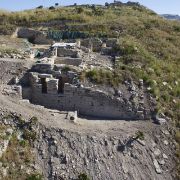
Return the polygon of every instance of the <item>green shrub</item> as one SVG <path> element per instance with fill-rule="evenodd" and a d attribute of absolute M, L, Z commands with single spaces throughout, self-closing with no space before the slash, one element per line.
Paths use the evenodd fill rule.
<path fill-rule="evenodd" d="M 38 122 L 38 118 L 34 116 L 30 119 L 30 121 L 32 124 L 36 124 Z"/>
<path fill-rule="evenodd" d="M 22 140 L 19 142 L 20 146 L 25 147 L 29 144 L 28 143 L 26 140 Z"/>
<path fill-rule="evenodd" d="M 120 83 L 122 79 L 121 74 L 109 71 L 110 70 L 98 69 L 95 69 L 88 71 L 81 74 L 81 78 L 84 77 L 85 77 L 91 81 L 92 82 L 99 84 L 103 84 L 110 85 L 116 87 Z M 85 73 L 85 75 L 83 74 Z"/>
<path fill-rule="evenodd" d="M 173 25 L 174 31 L 180 32 L 180 26 L 174 25 L 174 27 Z"/>
<path fill-rule="evenodd" d="M 90 179 L 87 174 L 83 173 L 82 172 L 79 176 L 78 174 L 78 180 L 90 180 Z"/>
<path fill-rule="evenodd" d="M 135 139 L 145 140 L 144 139 L 144 133 L 141 131 L 137 131 L 135 135 Z"/>
<path fill-rule="evenodd" d="M 24 129 L 23 136 L 24 139 L 30 141 L 28 142 L 32 142 L 36 140 L 37 135 L 35 131 L 31 131 L 27 129 Z"/>
<path fill-rule="evenodd" d="M 31 174 L 27 176 L 26 180 L 43 180 L 43 176 L 42 175 L 38 173 L 33 173 L 35 174 Z"/>

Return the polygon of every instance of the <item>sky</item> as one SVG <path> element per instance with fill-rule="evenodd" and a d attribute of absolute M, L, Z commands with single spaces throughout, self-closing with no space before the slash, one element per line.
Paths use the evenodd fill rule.
<path fill-rule="evenodd" d="M 47 7 L 54 5 L 56 3 L 58 3 L 63 6 L 64 5 L 71 5 L 75 3 L 80 4 L 103 4 L 106 2 L 113 2 L 113 0 L 68 0 L 64 1 L 60 0 L 0 0 L 0 9 L 3 9 L 13 11 L 17 11 L 26 9 L 30 9 L 35 8 L 40 5 L 44 5 L 42 6 Z M 180 0 L 135 0 L 135 2 L 138 2 L 143 5 L 151 9 L 160 14 L 179 14 L 180 16 Z M 121 0 L 121 2 L 128 2 L 125 0 Z M 134 0 L 130 0 L 132 1 Z"/>

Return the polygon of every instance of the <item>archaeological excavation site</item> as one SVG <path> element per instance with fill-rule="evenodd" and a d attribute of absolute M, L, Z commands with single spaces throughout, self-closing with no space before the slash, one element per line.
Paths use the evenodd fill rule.
<path fill-rule="evenodd" d="M 27 10 L 19 12 L 5 12 L 0 10 L 0 179 L 5 180 L 175 180 L 179 178 L 180 135 L 179 130 L 179 66 L 178 62 L 180 42 L 179 35 L 179 22 L 166 20 L 147 8 L 138 3 L 114 1 L 114 3 L 108 3 L 104 5 L 85 5 L 59 6 L 57 2 L 55 6 L 47 8 L 40 6 L 33 10 Z"/>

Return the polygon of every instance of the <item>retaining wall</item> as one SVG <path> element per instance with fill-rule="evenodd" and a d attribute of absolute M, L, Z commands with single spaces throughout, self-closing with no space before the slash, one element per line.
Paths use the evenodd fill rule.
<path fill-rule="evenodd" d="M 63 58 L 57 57 L 55 60 L 55 64 L 64 64 L 69 65 L 78 66 L 82 63 L 82 59 L 80 58 Z"/>
<path fill-rule="evenodd" d="M 43 94 L 42 91 L 42 85 L 38 83 L 38 81 L 37 77 L 30 82 L 32 82 L 31 95 L 30 100 L 32 103 L 42 105 L 48 108 L 56 109 L 66 111 L 78 111 L 80 114 L 85 115 L 111 119 L 124 119 L 131 120 L 142 119 L 146 118 L 146 112 L 141 111 L 137 111 L 128 106 L 127 106 L 126 102 L 123 101 L 123 99 L 116 99 L 118 98 L 108 96 L 106 93 L 99 91 L 93 91 L 92 89 L 77 87 L 69 84 L 65 84 L 64 89 L 64 93 L 62 94 L 58 94 L 58 83 L 56 80 L 50 81 L 52 80 L 47 79 L 47 90 L 48 88 L 47 94 Z"/>

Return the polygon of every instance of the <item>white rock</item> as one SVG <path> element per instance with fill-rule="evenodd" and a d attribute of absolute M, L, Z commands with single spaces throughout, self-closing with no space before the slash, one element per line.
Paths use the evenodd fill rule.
<path fill-rule="evenodd" d="M 169 144 L 167 140 L 165 140 L 162 142 L 166 145 L 168 145 Z"/>
<path fill-rule="evenodd" d="M 158 161 L 160 165 L 164 165 L 165 163 L 164 159 Z"/>
<path fill-rule="evenodd" d="M 165 86 L 169 83 L 166 82 L 161 83 Z"/>
<path fill-rule="evenodd" d="M 161 153 L 162 152 L 158 149 L 155 149 L 153 153 L 154 153 L 155 156 L 159 156 Z"/>
<path fill-rule="evenodd" d="M 178 102 L 174 99 L 173 98 L 173 103 L 176 104 Z"/>
<path fill-rule="evenodd" d="M 137 142 L 138 142 L 143 146 L 145 146 L 145 144 L 146 146 L 145 141 L 138 139 L 137 138 Z"/>
<path fill-rule="evenodd" d="M 166 130 L 165 130 L 162 132 L 166 135 L 170 135 L 170 133 Z"/>
<path fill-rule="evenodd" d="M 163 157 L 164 159 L 168 159 L 168 156 L 167 155 L 163 153 Z"/>
<path fill-rule="evenodd" d="M 162 172 L 162 170 L 161 170 L 159 165 L 156 159 L 155 160 L 154 158 L 153 163 L 155 167 L 156 172 L 159 174 L 163 173 Z"/>
<path fill-rule="evenodd" d="M 155 148 L 157 144 L 154 142 L 152 142 L 152 147 Z"/>

